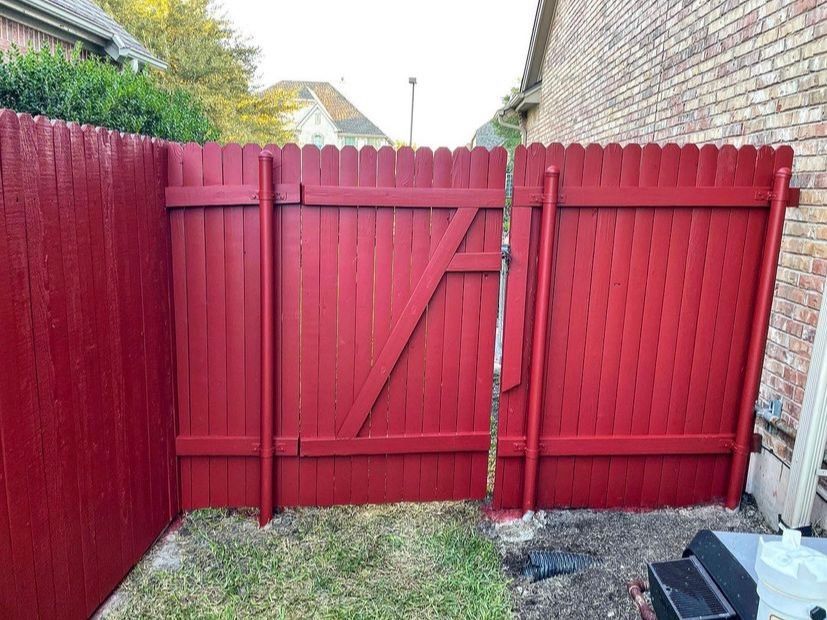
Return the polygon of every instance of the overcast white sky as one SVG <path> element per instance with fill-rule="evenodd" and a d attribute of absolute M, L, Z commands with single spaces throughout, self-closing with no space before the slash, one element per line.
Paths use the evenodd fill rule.
<path fill-rule="evenodd" d="M 410 76 L 417 76 L 414 122 L 414 142 L 419 145 L 452 147 L 468 143 L 477 127 L 487 121 L 500 105 L 500 98 L 519 82 L 525 61 L 537 0 L 407 0 L 281 0 L 266 2 L 251 0 L 223 0 L 223 10 L 239 29 L 252 37 L 263 53 L 259 77 L 262 87 L 282 79 L 330 81 L 393 140 L 408 139 L 410 115 Z"/>

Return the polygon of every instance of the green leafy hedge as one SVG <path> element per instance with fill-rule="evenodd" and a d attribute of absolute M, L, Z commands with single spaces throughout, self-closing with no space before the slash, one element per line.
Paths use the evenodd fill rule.
<path fill-rule="evenodd" d="M 96 58 L 81 59 L 79 47 L 69 58 L 60 50 L 53 52 L 46 48 L 39 51 L 22 53 L 16 50 L 3 54 L 0 66 L 0 106 L 23 112 L 46 115 L 51 118 L 97 125 L 126 132 L 144 134 L 177 141 L 191 141 L 202 142 L 216 138 L 218 133 L 197 100 L 183 90 L 177 89 L 171 90 L 158 86 L 149 72 L 136 72 Z"/>

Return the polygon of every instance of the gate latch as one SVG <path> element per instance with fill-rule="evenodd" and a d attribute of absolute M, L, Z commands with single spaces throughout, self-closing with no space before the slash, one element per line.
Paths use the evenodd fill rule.
<path fill-rule="evenodd" d="M 511 249 L 509 244 L 501 244 L 501 255 L 502 259 L 506 262 L 506 265 L 509 265 L 511 261 Z"/>

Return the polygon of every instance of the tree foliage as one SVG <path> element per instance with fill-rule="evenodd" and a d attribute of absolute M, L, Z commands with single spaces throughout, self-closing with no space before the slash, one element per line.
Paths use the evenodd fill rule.
<path fill-rule="evenodd" d="M 521 131 L 509 125 L 519 126 L 520 122 L 519 115 L 515 112 L 509 111 L 501 116 L 499 113 L 493 119 L 494 128 L 497 134 L 503 141 L 503 146 L 511 155 L 514 150 L 522 141 Z M 501 99 L 504 107 L 515 94 L 519 92 L 518 87 L 513 87 L 508 94 Z"/>
<path fill-rule="evenodd" d="M 0 66 L 0 107 L 81 123 L 87 123 L 127 132 L 145 134 L 178 141 L 204 141 L 215 138 L 217 133 L 200 104 L 185 90 L 158 85 L 149 74 L 120 69 L 115 65 L 96 58 L 81 59 L 79 47 L 69 57 L 60 49 L 52 53 L 48 48 L 23 54 L 15 49 L 3 54 Z"/>
<path fill-rule="evenodd" d="M 120 23 L 170 67 L 158 76 L 162 83 L 185 89 L 203 103 L 209 117 L 218 128 L 222 140 L 230 141 L 267 143 L 272 142 L 283 143 L 294 138 L 290 125 L 290 116 L 297 108 L 296 93 L 276 90 L 256 92 L 254 85 L 260 50 L 247 42 L 211 0 L 105 0 L 100 4 Z"/>

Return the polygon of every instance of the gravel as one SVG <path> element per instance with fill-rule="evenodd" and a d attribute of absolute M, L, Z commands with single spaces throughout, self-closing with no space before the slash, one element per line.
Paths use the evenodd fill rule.
<path fill-rule="evenodd" d="M 628 597 L 625 584 L 634 577 L 646 577 L 646 563 L 678 558 L 697 531 L 702 529 L 770 533 L 767 525 L 752 503 L 746 501 L 740 511 L 730 511 L 720 507 L 699 507 L 638 513 L 582 510 L 539 511 L 530 522 L 516 521 L 501 523 L 486 521 L 483 525 L 483 532 L 492 538 L 502 558 L 505 572 L 510 577 L 515 617 L 523 619 L 556 618 L 572 620 L 606 618 L 635 620 L 640 616 Z M 591 554 L 601 559 L 598 564 L 576 574 L 560 576 L 533 583 L 522 577 L 522 569 L 530 549 L 549 549 Z"/>

